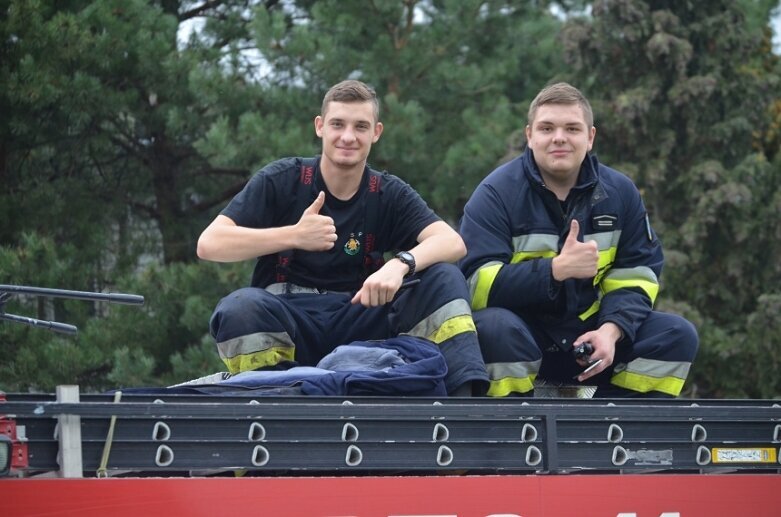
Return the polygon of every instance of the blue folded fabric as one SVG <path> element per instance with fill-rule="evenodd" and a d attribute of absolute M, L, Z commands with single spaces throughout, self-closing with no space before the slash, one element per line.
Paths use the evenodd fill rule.
<path fill-rule="evenodd" d="M 405 365 L 406 361 L 398 349 L 374 345 L 370 346 L 363 342 L 357 342 L 356 344 L 344 345 L 339 346 L 332 352 L 321 360 L 318 364 L 318 368 L 333 371 L 386 371 L 392 368 Z M 370 343 L 380 343 L 378 342 L 367 342 Z"/>
<path fill-rule="evenodd" d="M 198 394 L 234 396 L 310 395 L 323 396 L 339 395 L 416 396 L 447 396 L 444 380 L 447 370 L 445 359 L 436 345 L 426 339 L 409 336 L 399 336 L 388 340 L 358 341 L 337 347 L 314 367 L 298 366 L 285 370 L 267 370 L 244 372 L 212 384 L 182 384 L 166 388 L 124 388 L 122 392 L 153 394 Z"/>
<path fill-rule="evenodd" d="M 219 382 L 218 385 L 225 386 L 256 387 L 266 385 L 289 385 L 294 384 L 302 380 L 333 373 L 330 371 L 315 367 L 298 366 L 285 370 L 251 371 L 243 372 L 234 375 L 225 380 Z"/>

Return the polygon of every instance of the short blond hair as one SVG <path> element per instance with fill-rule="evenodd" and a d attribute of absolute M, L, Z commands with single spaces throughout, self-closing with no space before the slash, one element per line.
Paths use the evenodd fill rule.
<path fill-rule="evenodd" d="M 375 123 L 379 121 L 379 102 L 375 90 L 367 84 L 357 80 L 345 80 L 331 87 L 324 96 L 321 108 L 321 116 L 325 117 L 329 103 L 334 102 L 352 103 L 353 102 L 371 102 L 373 106 L 373 114 L 375 119 Z"/>
<path fill-rule="evenodd" d="M 594 123 L 593 112 L 590 104 L 586 97 L 576 88 L 565 82 L 560 82 L 548 86 L 539 92 L 529 107 L 527 124 L 532 125 L 539 107 L 547 104 L 570 105 L 578 104 L 582 109 L 587 127 L 592 127 Z"/>

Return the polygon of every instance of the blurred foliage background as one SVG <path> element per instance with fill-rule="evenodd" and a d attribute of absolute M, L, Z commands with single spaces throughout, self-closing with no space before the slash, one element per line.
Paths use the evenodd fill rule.
<path fill-rule="evenodd" d="M 0 321 L 0 391 L 52 391 L 56 385 L 78 383 L 85 392 L 121 386 L 167 385 L 223 370 L 208 331 L 208 316 L 221 296 L 248 283 L 252 264 L 214 264 L 197 261 L 194 250 L 200 232 L 261 165 L 283 156 L 315 155 L 320 149 L 311 124 L 327 87 L 347 77 L 372 83 L 381 97 L 385 132 L 369 158 L 372 166 L 396 173 L 417 188 L 434 209 L 455 225 L 467 197 L 485 174 L 522 150 L 526 110 L 535 93 L 550 81 L 566 80 L 581 88 L 594 104 L 597 132 L 595 151 L 602 161 L 627 173 L 640 187 L 667 256 L 658 308 L 678 312 L 697 323 L 703 344 L 684 395 L 713 398 L 781 398 L 781 208 L 781 67 L 769 23 L 780 12 L 777 0 L 569 0 L 199 0 L 0 0 L 0 283 L 86 291 L 141 294 L 147 299 L 143 307 L 17 295 L 2 307 L 8 313 L 76 324 L 81 331 L 75 337 Z"/>

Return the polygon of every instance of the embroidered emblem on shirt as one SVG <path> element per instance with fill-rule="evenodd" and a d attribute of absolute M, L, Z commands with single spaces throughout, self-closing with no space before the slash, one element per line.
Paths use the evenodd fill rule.
<path fill-rule="evenodd" d="M 592 224 L 594 229 L 601 230 L 610 229 L 614 229 L 618 218 L 614 215 L 606 214 L 601 215 L 596 215 L 592 217 Z"/>
<path fill-rule="evenodd" d="M 360 250 L 361 244 L 359 239 L 362 235 L 362 232 L 359 232 L 357 238 L 354 233 L 350 233 L 350 237 L 347 241 L 344 246 L 344 250 L 347 254 L 352 256 L 357 254 Z"/>

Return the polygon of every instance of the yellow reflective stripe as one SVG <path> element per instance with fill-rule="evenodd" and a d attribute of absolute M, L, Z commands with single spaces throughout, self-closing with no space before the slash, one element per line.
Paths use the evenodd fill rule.
<path fill-rule="evenodd" d="M 596 314 L 599 310 L 601 303 L 599 299 L 596 299 L 593 303 L 588 309 L 579 315 L 579 318 L 584 321 L 594 314 Z"/>
<path fill-rule="evenodd" d="M 597 274 L 594 278 L 593 285 L 597 286 L 607 273 L 614 262 L 617 251 L 617 248 L 613 247 L 598 252 L 598 270 Z"/>
<path fill-rule="evenodd" d="M 503 264 L 499 263 L 490 263 L 490 265 L 483 266 L 472 275 L 472 282 L 474 282 L 474 288 L 472 294 L 472 301 L 471 306 L 472 310 L 479 310 L 487 307 L 489 294 L 494 281 Z"/>
<path fill-rule="evenodd" d="M 238 355 L 230 358 L 223 357 L 223 361 L 231 374 L 254 370 L 261 367 L 276 365 L 284 361 L 294 361 L 294 348 L 285 346 L 279 347 L 273 347 L 260 351 L 252 353 Z"/>
<path fill-rule="evenodd" d="M 509 264 L 516 264 L 528 260 L 540 258 L 551 258 L 557 255 L 559 237 L 555 234 L 526 234 L 512 237 L 512 246 L 513 252 Z M 479 310 L 487 307 L 489 294 L 499 270 L 504 264 L 496 261 L 492 261 L 485 264 L 471 275 L 468 281 L 470 289 L 472 310 Z"/>
<path fill-rule="evenodd" d="M 253 334 L 241 336 L 217 343 L 217 347 L 220 357 L 228 368 L 229 372 L 233 374 L 256 369 L 261 367 L 275 365 L 284 361 L 293 361 L 295 353 L 295 346 L 289 335 L 285 332 L 259 332 Z"/>
<path fill-rule="evenodd" d="M 534 381 L 539 371 L 542 361 L 537 359 L 536 361 L 507 362 L 487 363 L 486 366 L 490 381 L 488 395 L 496 397 L 503 397 L 513 392 L 520 393 L 526 393 L 534 389 Z"/>
<path fill-rule="evenodd" d="M 486 395 L 493 397 L 504 397 L 514 392 L 523 394 L 532 391 L 534 388 L 534 381 L 536 377 L 536 374 L 532 374 L 527 377 L 521 378 L 516 378 L 508 377 L 497 380 L 491 380 L 489 384 L 489 389 Z"/>
<path fill-rule="evenodd" d="M 554 234 L 527 234 L 517 236 L 512 238 L 513 253 L 510 263 L 514 264 L 533 259 L 540 258 L 548 258 L 557 256 L 559 236 Z"/>
<path fill-rule="evenodd" d="M 435 343 L 439 344 L 456 335 L 466 332 L 476 332 L 476 328 L 473 319 L 471 315 L 464 315 L 452 318 L 446 321 L 434 332 L 427 337 L 427 339 Z"/>
<path fill-rule="evenodd" d="M 611 248 L 604 254 L 600 252 L 599 259 L 600 269 L 595 280 L 595 286 L 600 280 L 600 299 L 596 300 L 589 308 L 579 315 L 580 320 L 585 320 L 599 311 L 601 295 L 623 288 L 639 287 L 645 292 L 653 304 L 658 294 L 659 288 L 658 280 L 653 270 L 645 266 L 641 266 L 634 268 L 622 268 L 608 269 L 615 256 L 615 250 Z M 603 261 L 607 264 L 603 270 Z"/>
<path fill-rule="evenodd" d="M 686 361 L 672 361 L 643 358 L 637 358 L 626 364 L 617 364 L 611 382 L 617 386 L 644 393 L 651 391 L 657 391 L 675 396 L 679 395 L 690 370 L 691 363 Z"/>
<path fill-rule="evenodd" d="M 223 360 L 244 354 L 251 354 L 263 351 L 273 347 L 289 347 L 293 348 L 295 345 L 287 332 L 258 332 L 256 333 L 240 336 L 217 343 L 217 348 L 220 356 Z"/>
<path fill-rule="evenodd" d="M 419 322 L 411 329 L 403 334 L 424 338 L 439 343 L 455 335 L 469 331 L 475 331 L 475 328 L 468 302 L 462 298 L 458 298 L 450 301 Z"/>
<path fill-rule="evenodd" d="M 602 232 L 584 235 L 583 241 L 586 242 L 592 241 L 597 243 L 598 249 L 598 270 L 593 281 L 593 285 L 597 286 L 613 264 L 617 253 L 617 248 L 621 235 L 621 230 L 607 232 Z"/>
<path fill-rule="evenodd" d="M 555 257 L 558 253 L 554 251 L 521 251 L 513 253 L 510 263 L 514 264 L 519 263 L 524 261 L 539 258 L 546 258 Z"/>
<path fill-rule="evenodd" d="M 601 289 L 605 294 L 623 288 L 639 287 L 648 295 L 653 305 L 659 290 L 658 280 L 654 272 L 649 268 L 645 266 L 641 266 L 633 268 L 617 268 L 611 269 L 602 282 Z"/>
<path fill-rule="evenodd" d="M 611 383 L 619 387 L 643 393 L 647 393 L 651 391 L 656 391 L 674 396 L 679 396 L 686 380 L 670 376 L 661 378 L 657 378 L 641 374 L 625 371 L 623 371 L 612 376 Z"/>

